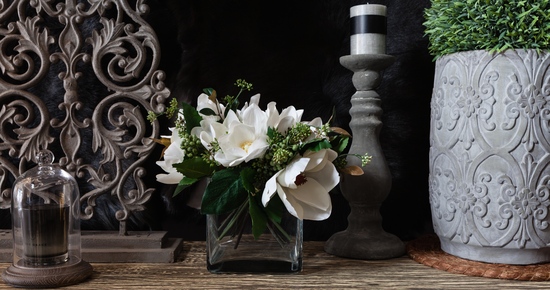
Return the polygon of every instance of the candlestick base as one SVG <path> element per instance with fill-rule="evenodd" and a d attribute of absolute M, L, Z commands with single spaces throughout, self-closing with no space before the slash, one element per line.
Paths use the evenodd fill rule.
<path fill-rule="evenodd" d="M 382 218 L 379 212 L 379 206 L 360 205 L 353 203 L 352 210 L 348 218 L 349 222 L 347 230 L 336 233 L 327 240 L 324 248 L 326 252 L 340 257 L 371 260 L 378 260 L 399 257 L 405 254 L 405 247 L 403 242 L 395 235 L 385 232 L 381 226 Z M 368 193 L 363 197 L 369 198 Z"/>
<path fill-rule="evenodd" d="M 384 231 L 373 231 L 367 234 L 359 234 L 345 230 L 334 234 L 325 244 L 325 251 L 333 255 L 346 258 L 370 260 L 378 260 L 394 258 L 404 255 L 405 249 L 403 242 L 397 237 Z"/>
<path fill-rule="evenodd" d="M 61 265 L 45 267 L 21 267 L 14 265 L 9 266 L 2 274 L 2 279 L 8 284 L 15 287 L 36 288 L 49 288 L 66 286 L 76 284 L 85 280 L 90 277 L 93 272 L 92 266 L 87 262 L 80 260 L 79 262 L 71 263 L 67 261 L 67 265 Z"/>
<path fill-rule="evenodd" d="M 367 165 L 362 167 L 364 174 L 359 176 L 342 175 L 340 183 L 342 193 L 350 205 L 351 210 L 348 219 L 348 227 L 345 231 L 334 234 L 325 244 L 325 252 L 342 257 L 362 259 L 385 259 L 397 257 L 405 254 L 405 248 L 403 242 L 397 237 L 384 231 L 381 225 L 382 219 L 379 210 L 382 203 L 389 193 L 391 186 L 391 175 L 379 141 L 379 133 L 382 125 L 381 118 L 382 113 L 380 96 L 374 89 L 379 86 L 381 80 L 380 71 L 392 64 L 394 60 L 393 56 L 381 54 L 361 54 L 344 56 L 340 58 L 340 64 L 354 72 L 352 80 L 357 91 L 351 98 L 352 107 L 350 111 L 351 119 L 350 126 L 353 137 L 349 153 L 355 155 L 362 155 L 366 153 L 372 156 L 372 161 Z M 348 165 L 354 165 L 361 166 L 360 161 L 355 158 L 348 158 Z"/>

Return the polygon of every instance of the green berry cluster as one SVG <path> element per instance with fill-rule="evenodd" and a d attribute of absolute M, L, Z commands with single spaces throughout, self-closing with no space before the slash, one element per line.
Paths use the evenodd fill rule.
<path fill-rule="evenodd" d="M 180 146 L 183 152 L 185 159 L 189 159 L 193 158 L 198 157 L 207 162 L 211 167 L 215 167 L 219 165 L 215 160 L 213 156 L 213 153 L 209 151 L 203 146 L 199 137 L 190 134 L 186 131 L 184 127 L 178 127 L 178 133 L 182 140 Z M 212 144 L 215 146 L 217 146 L 217 142 Z M 218 149 L 220 147 L 216 147 L 213 151 Z"/>
<path fill-rule="evenodd" d="M 270 131 L 269 148 L 263 158 L 257 159 L 252 163 L 253 168 L 257 173 L 256 178 L 257 188 L 262 188 L 267 180 L 273 176 L 277 172 L 285 168 L 298 152 L 300 148 L 299 146 L 311 133 L 309 126 L 299 122 L 284 135 L 275 130 Z"/>
<path fill-rule="evenodd" d="M 156 114 L 156 113 L 152 111 L 148 111 L 147 118 L 148 121 L 152 123 L 157 120 L 158 114 Z"/>
<path fill-rule="evenodd" d="M 235 83 L 236 86 L 242 90 L 252 91 L 251 90 L 253 89 L 253 85 L 252 84 L 247 82 L 243 79 L 237 79 Z"/>
<path fill-rule="evenodd" d="M 360 156 L 362 166 L 365 166 L 371 162 L 372 158 L 372 156 L 371 156 L 366 153 L 365 154 Z"/>
<path fill-rule="evenodd" d="M 324 136 L 330 135 L 329 134 L 331 131 L 332 133 L 332 130 L 329 123 L 325 123 L 325 125 L 324 123 L 320 129 L 320 134 Z"/>
<path fill-rule="evenodd" d="M 371 156 L 366 153 L 364 155 L 354 154 L 344 154 L 337 157 L 333 162 L 334 166 L 339 170 L 346 168 L 348 164 L 346 157 L 348 156 L 352 156 L 360 159 L 361 161 L 361 166 L 364 167 L 371 162 L 372 158 L 372 156 Z"/>
<path fill-rule="evenodd" d="M 311 131 L 309 125 L 302 123 L 297 123 L 287 131 L 286 136 L 274 130 L 270 135 L 269 142 L 270 146 L 268 151 L 265 156 L 265 159 L 269 160 L 269 166 L 276 172 L 285 168 L 289 161 L 296 155 L 300 148 L 300 145 L 311 135 Z"/>
<path fill-rule="evenodd" d="M 270 166 L 274 167 L 276 171 L 282 170 L 287 164 L 290 159 L 296 154 L 292 151 L 287 148 L 282 147 L 284 148 L 279 147 L 274 150 L 273 155 L 270 162 Z"/>
<path fill-rule="evenodd" d="M 216 140 L 210 143 L 211 148 L 209 151 L 205 150 L 204 151 L 201 157 L 204 160 L 210 164 L 210 166 L 215 167 L 217 167 L 219 164 L 214 158 L 215 153 L 219 151 L 220 151 L 219 143 Z M 201 148 L 203 148 L 204 149 L 205 148 L 201 146 Z"/>
<path fill-rule="evenodd" d="M 252 163 L 252 167 L 256 173 L 255 177 L 255 182 L 254 184 L 255 188 L 263 188 L 268 179 L 272 177 L 276 173 L 279 171 L 275 167 L 270 165 L 270 161 L 272 160 L 273 156 L 273 151 L 267 151 L 263 158 L 255 159 Z"/>
<path fill-rule="evenodd" d="M 173 97 L 170 101 L 169 106 L 166 110 L 166 114 L 168 118 L 172 118 L 175 114 L 176 116 L 179 109 L 179 106 L 178 101 L 174 98 Z"/>
<path fill-rule="evenodd" d="M 169 118 L 172 118 L 175 114 L 176 116 L 179 109 L 179 106 L 178 101 L 174 98 L 173 97 L 170 101 L 169 105 L 164 112 L 158 113 L 156 113 L 152 111 L 148 111 L 147 118 L 148 121 L 152 123 L 153 122 L 157 120 L 159 116 L 164 115 L 165 115 Z"/>
<path fill-rule="evenodd" d="M 311 135 L 311 130 L 309 125 L 302 123 L 297 123 L 295 126 L 290 129 L 287 135 L 288 144 L 293 145 L 302 143 L 303 141 Z"/>
<path fill-rule="evenodd" d="M 346 157 L 345 155 L 340 155 L 340 156 L 336 158 L 333 162 L 334 166 L 338 169 L 342 169 L 346 167 L 347 166 L 347 162 Z"/>
<path fill-rule="evenodd" d="M 204 148 L 199 138 L 195 136 L 190 134 L 185 130 L 179 130 L 178 133 L 182 140 L 180 146 L 184 154 L 185 158 L 202 157 L 206 150 Z"/>

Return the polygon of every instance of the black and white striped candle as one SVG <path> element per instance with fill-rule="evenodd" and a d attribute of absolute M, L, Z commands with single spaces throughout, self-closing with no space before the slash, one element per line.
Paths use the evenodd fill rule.
<path fill-rule="evenodd" d="M 365 4 L 350 7 L 351 37 L 351 45 L 350 50 L 351 54 L 385 54 L 386 46 L 386 6 L 377 4 Z"/>

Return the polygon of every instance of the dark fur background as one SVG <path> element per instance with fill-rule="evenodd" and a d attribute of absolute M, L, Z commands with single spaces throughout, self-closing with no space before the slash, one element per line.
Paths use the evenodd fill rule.
<path fill-rule="evenodd" d="M 242 77 L 255 85 L 253 93 L 261 93 L 263 107 L 270 101 L 276 101 L 279 109 L 292 105 L 305 109 L 305 121 L 320 115 L 326 121 L 336 108 L 335 125 L 348 129 L 350 98 L 355 91 L 351 82 L 351 72 L 339 65 L 339 57 L 349 54 L 349 7 L 366 1 L 333 0 L 273 1 L 233 0 L 149 0 L 150 12 L 147 18 L 157 33 L 162 47 L 162 58 L 160 68 L 168 74 L 166 82 L 177 99 L 194 102 L 204 87 L 213 87 L 222 95 L 235 93 L 233 82 Z M 396 57 L 395 63 L 384 72 L 384 79 L 378 91 L 383 101 L 383 126 L 380 138 L 393 178 L 392 190 L 381 208 L 384 228 L 407 241 L 431 229 L 428 196 L 428 167 L 429 105 L 433 80 L 433 58 L 427 53 L 427 40 L 423 35 L 423 10 L 429 4 L 429 0 L 389 0 L 368 2 L 384 4 L 388 7 L 387 53 Z M 172 235 L 192 239 L 204 239 L 204 218 L 198 211 L 186 206 L 186 193 L 171 199 L 171 188 L 156 183 L 153 176 L 160 171 L 156 165 L 148 166 L 148 186 L 159 188 L 145 211 L 135 215 L 129 223 L 130 229 L 149 230 L 166 229 Z M 326 221 L 305 223 L 304 233 L 305 239 L 325 240 L 335 232 L 346 228 L 349 207 L 337 188 L 332 194 L 334 206 L 332 216 Z M 111 197 L 101 197 L 94 219 L 83 222 L 83 229 L 118 229 L 118 222 L 111 216 L 117 207 Z M 149 160 L 153 163 L 160 157 L 160 149 Z M 62 94 L 58 85 L 50 89 L 54 94 Z M 90 88 L 84 83 L 87 92 L 105 93 Z"/>

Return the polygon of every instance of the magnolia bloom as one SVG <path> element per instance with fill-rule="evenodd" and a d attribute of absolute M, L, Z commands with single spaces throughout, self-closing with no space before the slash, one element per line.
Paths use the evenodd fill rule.
<path fill-rule="evenodd" d="M 173 164 L 181 163 L 184 159 L 184 153 L 180 146 L 182 140 L 181 139 L 176 128 L 169 128 L 172 132 L 172 136 L 160 136 L 163 138 L 170 138 L 171 142 L 167 149 L 164 152 L 164 160 L 155 162 L 155 163 L 168 173 L 164 174 L 157 174 L 156 177 L 157 181 L 166 184 L 177 184 L 181 181 L 184 176 L 176 170 L 173 166 Z"/>
<path fill-rule="evenodd" d="M 313 128 L 319 128 L 323 126 L 323 122 L 321 118 L 319 117 L 317 117 L 312 120 L 308 122 L 305 123 L 309 125 Z"/>
<path fill-rule="evenodd" d="M 212 121 L 216 121 L 220 120 L 220 115 L 222 115 L 225 109 L 225 108 L 222 104 L 215 102 L 212 101 L 209 96 L 203 93 L 197 98 L 197 110 L 203 119 L 211 119 Z M 201 113 L 200 112 L 204 109 L 209 109 L 216 113 L 216 115 L 205 115 Z"/>
<path fill-rule="evenodd" d="M 241 119 L 232 111 L 229 112 L 223 124 L 227 129 L 227 133 L 217 138 L 218 143 L 220 150 L 215 154 L 214 159 L 225 167 L 232 167 L 256 158 L 262 157 L 268 148 L 267 135 L 267 115 L 257 105 L 252 104 L 241 112 Z"/>
<path fill-rule="evenodd" d="M 284 134 L 297 123 L 301 121 L 303 110 L 297 110 L 292 106 L 286 108 L 279 114 L 278 110 L 277 110 L 275 102 L 270 102 L 267 109 L 268 121 L 268 126 L 277 130 L 279 133 Z"/>
<path fill-rule="evenodd" d="M 325 138 L 327 137 L 323 135 L 325 134 L 320 135 L 321 133 L 319 129 L 320 128 L 323 126 L 322 118 L 318 117 L 308 122 L 306 122 L 310 127 L 312 133 L 309 138 L 306 139 L 306 141 L 308 141 L 315 138 Z"/>
<path fill-rule="evenodd" d="M 242 111 L 245 111 L 248 107 L 253 105 L 258 106 L 259 106 L 260 98 L 261 95 L 259 94 L 255 94 L 250 98 L 249 102 L 245 102 L 243 106 L 240 110 L 237 110 L 237 114 L 240 115 Z"/>
<path fill-rule="evenodd" d="M 200 126 L 196 127 L 191 130 L 191 134 L 197 137 L 201 140 L 201 144 L 208 150 L 212 150 L 212 143 L 216 141 L 217 138 L 223 136 L 228 132 L 228 128 L 223 124 L 216 121 L 212 119 L 204 119 L 200 122 Z"/>
<path fill-rule="evenodd" d="M 302 157 L 298 156 L 284 169 L 278 172 L 271 178 L 267 182 L 262 197 L 262 202 L 265 207 L 276 193 L 278 194 L 288 211 L 294 216 L 300 219 L 315 220 L 323 220 L 328 218 L 331 214 L 332 206 L 329 191 L 333 189 L 339 182 L 339 175 L 335 167 L 332 162 L 337 157 L 337 153 L 330 149 L 324 149 L 317 152 L 307 151 Z"/>
<path fill-rule="evenodd" d="M 238 112 L 238 117 L 242 124 L 248 125 L 253 127 L 256 135 L 260 136 L 265 134 L 266 136 L 268 127 L 267 124 L 267 113 L 259 108 L 259 100 L 260 96 L 259 94 L 252 97 L 251 100 L 250 105 L 246 104 L 246 105 L 242 110 Z M 228 127 L 232 126 L 229 123 Z"/>

